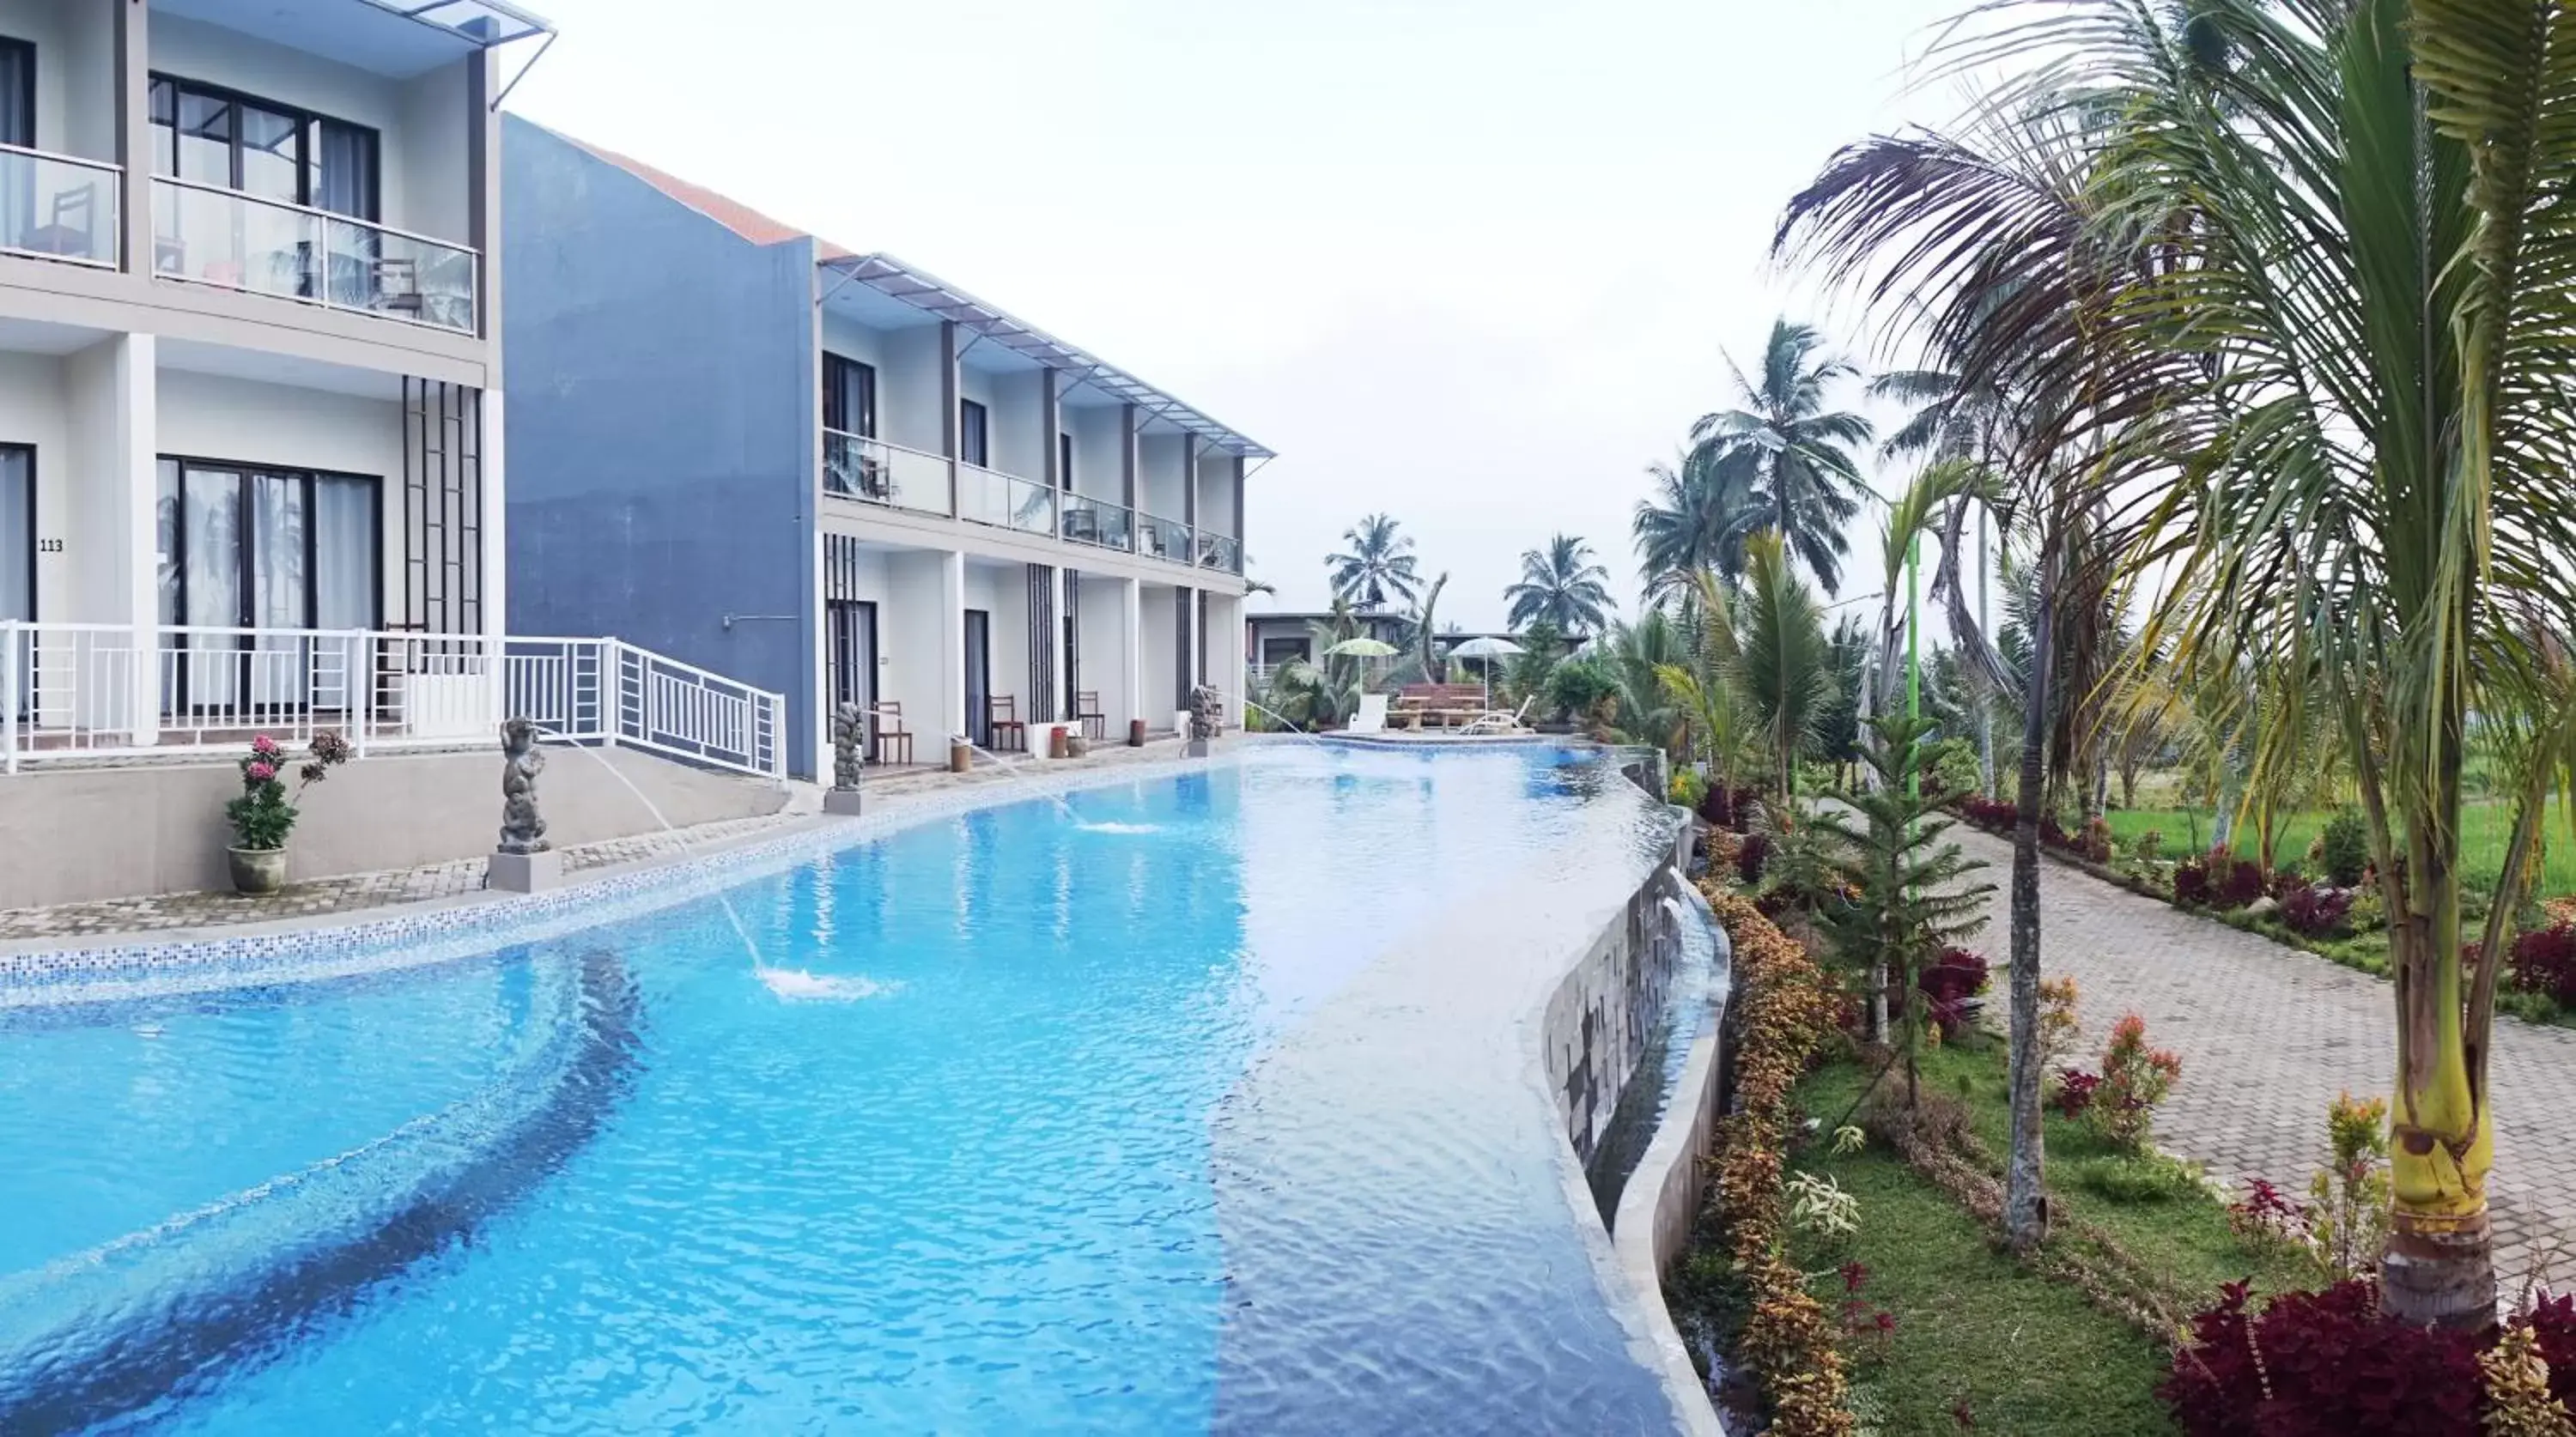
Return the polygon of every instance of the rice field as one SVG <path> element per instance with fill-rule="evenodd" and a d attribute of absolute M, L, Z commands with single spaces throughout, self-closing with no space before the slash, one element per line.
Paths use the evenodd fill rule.
<path fill-rule="evenodd" d="M 2212 812 L 2206 808 L 2144 807 L 2109 811 L 2104 818 L 2123 849 L 2150 828 L 2162 834 L 2162 851 L 2169 857 L 2207 847 L 2214 830 Z M 2491 883 L 2501 868 L 2511 829 L 2511 807 L 2498 801 L 2472 802 L 2464 814 L 2463 872 L 2480 884 Z M 2541 898 L 2576 894 L 2576 839 L 2562 813 L 2554 811 L 2543 831 Z M 2274 862 L 2303 860 L 2331 815 L 2327 810 L 2308 810 L 2276 822 Z M 2250 829 L 2240 832 L 2236 846 L 2240 852 L 2248 850 L 2253 840 Z"/>

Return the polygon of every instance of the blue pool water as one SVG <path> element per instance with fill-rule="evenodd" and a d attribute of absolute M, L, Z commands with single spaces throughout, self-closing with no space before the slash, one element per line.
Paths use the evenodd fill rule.
<path fill-rule="evenodd" d="M 1656 811 L 1596 761 L 1553 749 L 1423 755 L 1295 749 L 1074 796 L 1081 824 L 1036 801 L 920 825 L 702 900 L 570 936 L 389 976 L 0 1015 L 0 1426 L 4 1431 L 135 1425 L 188 1433 L 420 1432 L 1656 1431 L 1672 1419 L 1608 1303 L 1557 1155 L 1549 1098 L 1526 1080 L 1518 1026 L 1593 924 L 1656 859 Z M 765 984 L 754 961 L 818 981 Z"/>

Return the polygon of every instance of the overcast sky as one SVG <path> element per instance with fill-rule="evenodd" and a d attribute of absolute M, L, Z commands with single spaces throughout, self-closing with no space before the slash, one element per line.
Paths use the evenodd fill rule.
<path fill-rule="evenodd" d="M 1852 343 L 1864 339 L 1848 306 L 1822 313 L 1809 289 L 1764 262 L 1778 209 L 1839 144 L 1906 121 L 1947 118 L 1945 96 L 1907 93 L 1906 63 L 1959 0 L 1303 0 L 819 0 L 538 0 L 563 34 L 509 102 L 526 116 L 640 158 L 858 250 L 890 250 L 1139 375 L 1281 453 L 1252 482 L 1248 544 L 1255 574 L 1280 591 L 1255 607 L 1316 608 L 1327 599 L 1322 558 L 1362 513 L 1386 510 L 1416 539 L 1426 573 L 1453 576 L 1438 617 L 1474 628 L 1499 626 L 1520 553 L 1563 530 L 1599 549 L 1624 610 L 1638 587 L 1628 525 L 1650 460 L 1670 457 L 1692 418 L 1726 401 L 1723 348 L 1750 365 L 1775 314 L 1812 318 Z"/>

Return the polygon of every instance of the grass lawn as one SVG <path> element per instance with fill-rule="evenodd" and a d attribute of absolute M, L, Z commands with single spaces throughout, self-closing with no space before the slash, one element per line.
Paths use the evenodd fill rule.
<path fill-rule="evenodd" d="M 2184 855 L 2207 845 L 2213 832 L 2213 815 L 2208 809 L 2142 807 L 2108 812 L 2104 817 L 2116 840 L 2124 846 L 2148 828 L 2160 831 L 2166 856 Z M 2463 811 L 2463 871 L 2484 887 L 2500 872 L 2510 833 L 2513 812 L 2508 804 L 2489 800 L 2473 802 Z M 2541 897 L 2576 893 L 2576 842 L 2571 842 L 2563 821 L 2554 817 L 2543 832 L 2544 854 Z M 2275 861 L 2303 858 L 2331 815 L 2320 809 L 2286 816 L 2275 824 Z"/>
<path fill-rule="evenodd" d="M 1895 1316 L 1894 1332 L 1851 1342 L 1854 1379 L 1865 1387 L 1887 1434 L 1959 1433 L 1962 1410 L 1979 1432 L 2023 1434 L 2164 1434 L 2175 1430 L 2153 1393 L 2167 1365 L 2162 1347 L 2128 1321 L 2096 1306 L 2075 1285 L 2038 1274 L 1998 1250 L 1964 1208 L 1875 1141 L 1859 1153 L 1835 1157 L 1820 1142 L 1795 1155 L 1793 1169 L 1827 1172 L 1860 1202 L 1857 1235 L 1832 1245 L 1800 1232 L 1793 1255 L 1829 1304 L 1841 1302 L 1840 1264 L 1856 1260 L 1870 1269 L 1860 1298 Z M 2308 1281 L 2296 1260 L 2252 1254 L 2233 1236 L 2218 1200 L 2193 1194 L 2121 1203 L 2083 1188 L 2075 1176 L 2089 1163 L 2116 1158 L 2087 1129 L 2050 1116 L 2046 1134 L 2055 1211 L 2098 1225 L 2196 1306 L 2215 1300 L 2220 1283 L 2251 1277 L 2265 1291 Z M 1966 1100 L 1974 1128 L 1997 1155 L 2005 1148 L 2003 1045 L 1992 1039 L 1929 1053 L 1924 1090 Z M 1846 1060 L 1811 1073 L 1798 1090 L 1803 1111 L 1831 1129 L 1868 1080 L 1866 1070 Z"/>

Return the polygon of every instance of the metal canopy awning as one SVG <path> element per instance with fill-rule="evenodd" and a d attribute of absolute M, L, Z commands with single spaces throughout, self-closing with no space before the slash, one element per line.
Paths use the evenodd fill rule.
<path fill-rule="evenodd" d="M 367 4 L 446 31 L 486 49 L 527 38 L 554 33 L 552 25 L 537 15 L 501 0 L 363 0 Z"/>
<path fill-rule="evenodd" d="M 1087 384 L 1209 442 L 1216 450 L 1262 461 L 1276 456 L 1269 449 L 1137 378 L 889 255 L 830 256 L 819 263 L 843 282 L 855 282 L 959 326 L 981 337 L 1065 374 L 1072 382 Z"/>

